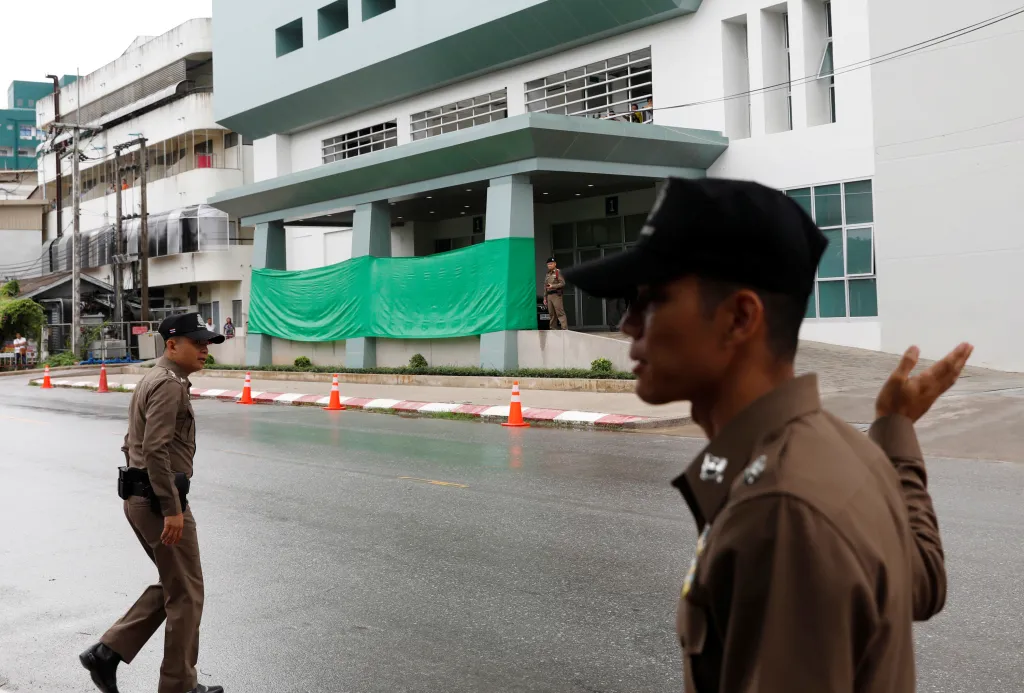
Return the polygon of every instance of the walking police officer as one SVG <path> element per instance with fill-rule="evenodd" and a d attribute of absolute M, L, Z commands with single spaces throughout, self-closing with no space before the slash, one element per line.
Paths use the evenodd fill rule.
<path fill-rule="evenodd" d="M 136 386 L 130 405 L 128 430 L 123 448 L 129 466 L 122 468 L 119 489 L 127 519 L 151 561 L 158 567 L 159 583 L 149 586 L 128 612 L 101 637 L 98 643 L 79 656 L 82 663 L 89 671 L 96 686 L 105 693 L 117 693 L 116 669 L 121 660 L 129 664 L 166 618 L 164 657 L 160 672 L 159 693 L 223 693 L 220 686 L 205 687 L 197 682 L 198 639 L 204 594 L 196 525 L 186 496 L 195 452 L 195 426 L 188 376 L 204 368 L 209 343 L 222 343 L 225 338 L 210 331 L 198 312 L 165 318 L 158 329 L 165 342 L 164 354 Z"/>
<path fill-rule="evenodd" d="M 684 581 L 677 623 L 689 693 L 784 693 L 799 692 L 914 693 L 915 685 L 912 622 L 934 616 L 944 605 L 946 581 L 942 546 L 913 424 L 957 378 L 972 350 L 966 343 L 918 377 L 909 377 L 918 355 L 910 349 L 876 401 L 877 419 L 869 437 L 821 409 L 816 376 L 794 377 L 794 362 L 800 326 L 814 287 L 816 269 L 828 241 L 793 199 L 757 184 L 724 180 L 668 181 L 633 250 L 569 270 L 566 278 L 595 297 L 635 297 L 621 327 L 632 339 L 639 397 L 651 404 L 690 400 L 694 418 L 711 442 L 675 482 L 690 507 L 700 532 L 694 561 Z"/>
<path fill-rule="evenodd" d="M 545 290 L 544 305 L 549 308 L 551 316 L 550 324 L 553 329 L 557 323 L 562 330 L 567 330 L 568 326 L 564 306 L 564 295 L 565 281 L 557 267 L 556 259 L 552 257 L 547 260 L 547 273 L 545 279 Z"/>

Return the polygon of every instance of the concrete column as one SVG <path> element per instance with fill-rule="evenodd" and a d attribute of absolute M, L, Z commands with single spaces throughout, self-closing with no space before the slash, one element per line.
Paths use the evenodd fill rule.
<path fill-rule="evenodd" d="M 357 206 L 354 215 L 352 249 L 352 258 L 367 256 L 378 257 L 391 257 L 391 229 L 390 206 L 387 201 L 379 201 Z M 376 368 L 376 338 L 355 338 L 346 340 L 345 365 L 350 368 Z"/>
<path fill-rule="evenodd" d="M 256 225 L 255 229 L 252 262 L 252 269 L 286 269 L 286 243 L 284 221 L 273 221 L 268 223 Z M 246 364 L 263 366 L 272 364 L 272 337 L 268 335 L 252 334 L 246 332 Z"/>
<path fill-rule="evenodd" d="M 528 177 L 516 175 L 491 180 L 487 195 L 486 226 L 485 237 L 487 241 L 505 238 L 534 238 L 534 202 L 532 185 Z M 502 331 L 480 335 L 480 367 L 490 369 L 510 370 L 519 368 L 518 355 L 518 331 Z"/>

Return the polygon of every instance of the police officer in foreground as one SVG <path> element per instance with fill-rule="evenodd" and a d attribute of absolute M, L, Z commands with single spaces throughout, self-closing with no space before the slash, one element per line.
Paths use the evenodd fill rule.
<path fill-rule="evenodd" d="M 550 325 L 553 330 L 557 324 L 562 331 L 569 329 L 564 308 L 564 297 L 565 281 L 557 265 L 555 258 L 551 257 L 547 261 L 547 271 L 545 279 L 545 290 L 544 305 L 549 309 L 550 317 Z"/>
<path fill-rule="evenodd" d="M 920 376 L 909 377 L 917 360 L 917 349 L 910 348 L 877 399 L 877 419 L 868 437 L 821 409 L 816 375 L 794 376 L 799 330 L 827 240 L 801 208 L 786 196 L 757 184 L 722 180 L 683 181 L 669 179 L 634 250 L 566 271 L 567 279 L 594 297 L 635 297 L 621 329 L 632 338 L 639 397 L 650 404 L 690 400 L 694 418 L 711 442 L 674 483 L 689 504 L 700 532 L 694 561 L 684 582 L 677 620 L 687 691 L 701 693 L 914 693 L 915 681 L 912 622 L 937 614 L 944 604 L 946 583 L 943 552 L 913 424 L 957 378 L 973 348 L 965 344 Z"/>
<path fill-rule="evenodd" d="M 80 661 L 90 671 L 95 685 L 105 693 L 117 693 L 116 668 L 121 661 L 130 663 L 166 618 L 164 657 L 160 672 L 159 693 L 223 693 L 220 686 L 207 687 L 197 683 L 198 638 L 204 595 L 196 526 L 186 497 L 196 448 L 194 415 L 190 400 L 189 375 L 203 369 L 209 343 L 223 343 L 224 337 L 209 331 L 198 312 L 166 318 L 158 329 L 165 342 L 164 354 L 136 386 L 130 405 L 128 430 L 123 448 L 129 465 L 120 469 L 119 488 L 128 521 L 159 574 L 159 583 L 149 586 L 129 611 L 100 638 L 100 642 L 80 655 Z"/>

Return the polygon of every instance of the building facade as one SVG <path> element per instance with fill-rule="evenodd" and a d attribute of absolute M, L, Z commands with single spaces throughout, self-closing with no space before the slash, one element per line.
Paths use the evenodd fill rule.
<path fill-rule="evenodd" d="M 998 326 L 952 337 L 958 325 L 942 319 L 924 331 L 912 306 L 925 299 L 885 271 L 886 254 L 903 242 L 878 238 L 889 210 L 876 202 L 877 128 L 914 127 L 879 99 L 872 0 L 795 0 L 767 5 L 756 0 L 604 0 L 601 4 L 576 0 L 448 0 L 426 4 L 408 0 L 302 0 L 245 14 L 243 0 L 214 0 L 214 46 L 218 56 L 216 121 L 255 140 L 255 183 L 214 196 L 210 203 L 257 227 L 254 267 L 309 272 L 358 258 L 416 258 L 451 253 L 451 272 L 465 256 L 457 253 L 509 237 L 533 239 L 532 267 L 509 269 L 509 284 L 530 280 L 530 293 L 542 294 L 543 260 L 553 254 L 563 268 L 631 246 L 665 176 L 748 178 L 785 191 L 806 208 L 830 239 L 802 334 L 805 339 L 873 349 L 901 350 L 905 340 L 925 339 L 925 354 L 934 356 L 956 337 L 979 340 Z M 250 362 L 283 361 L 297 349 L 345 360 L 350 366 L 399 365 L 418 341 L 379 325 L 354 327 L 345 340 L 307 345 L 296 339 L 305 326 L 264 324 L 248 341 Z M 502 367 L 536 365 L 543 337 L 520 323 L 496 331 L 459 335 L 444 331 L 435 362 Z M 568 286 L 565 303 L 571 326 L 578 332 L 614 330 L 624 306 L 583 295 Z M 268 291 L 303 276 L 256 272 Z M 885 34 L 884 47 L 914 44 L 895 24 Z M 901 236 L 905 210 L 890 217 L 889 235 Z M 448 324 L 442 312 L 429 319 Z"/>
<path fill-rule="evenodd" d="M 252 181 L 252 142 L 216 124 L 213 114 L 213 55 L 211 19 L 195 19 L 157 37 L 139 37 L 118 59 L 60 90 L 61 123 L 82 124 L 80 186 L 82 271 L 99 281 L 112 285 L 117 196 L 121 196 L 123 229 L 128 255 L 140 257 L 143 152 L 137 144 L 124 149 L 115 163 L 115 146 L 146 138 L 149 276 L 151 319 L 158 320 L 169 313 L 196 309 L 222 326 L 228 317 L 243 324 L 242 298 L 249 275 L 253 231 L 240 225 L 238 219 L 205 204 L 207 199 L 221 191 L 242 186 Z M 44 199 L 52 201 L 42 251 L 41 272 L 64 272 L 71 268 L 72 185 L 69 131 L 65 130 L 52 141 L 40 161 L 39 181 Z M 54 122 L 54 102 L 52 94 L 37 102 L 39 128 L 49 130 Z M 138 267 L 125 274 L 126 287 L 138 301 Z M 58 186 L 64 206 L 58 229 L 56 203 Z M 55 162 L 58 155 L 64 156 L 62 178 L 57 181 Z"/>

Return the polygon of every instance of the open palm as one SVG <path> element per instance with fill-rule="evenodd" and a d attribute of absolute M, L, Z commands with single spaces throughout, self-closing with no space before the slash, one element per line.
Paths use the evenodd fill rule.
<path fill-rule="evenodd" d="M 920 350 L 915 346 L 908 348 L 896 369 L 884 385 L 876 401 L 876 414 L 879 418 L 895 414 L 905 416 L 916 422 L 928 411 L 938 398 L 955 384 L 972 353 L 974 347 L 967 343 L 963 343 L 939 361 L 915 376 L 910 375 L 919 360 Z"/>

